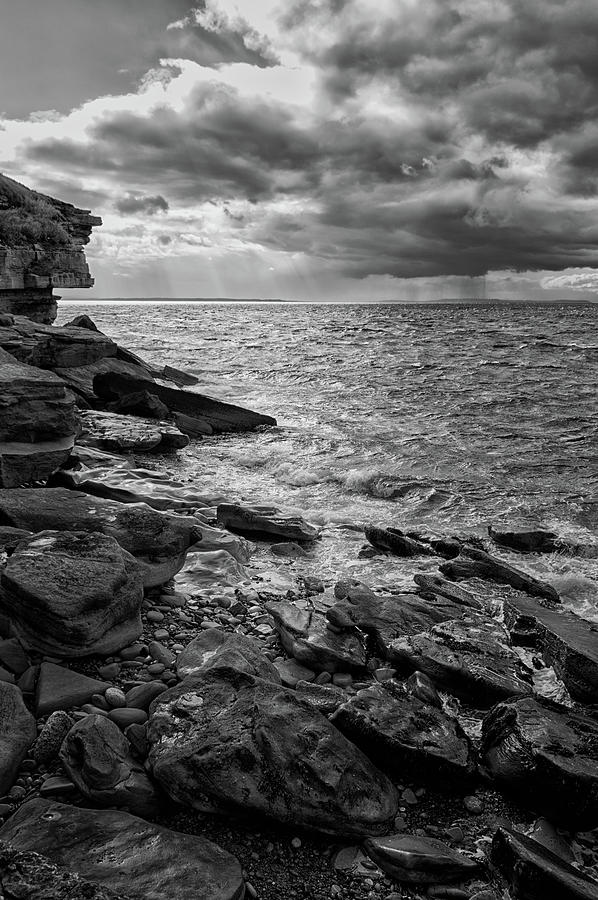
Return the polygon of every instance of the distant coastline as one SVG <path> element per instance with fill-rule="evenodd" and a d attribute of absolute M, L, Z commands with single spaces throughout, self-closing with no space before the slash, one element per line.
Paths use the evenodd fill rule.
<path fill-rule="evenodd" d="M 419 306 L 478 306 L 482 307 L 501 306 L 577 306 L 596 305 L 598 301 L 598 294 L 595 300 L 585 298 L 551 299 L 475 298 L 444 298 L 432 300 L 409 300 L 405 299 L 385 300 L 364 299 L 352 300 L 310 300 L 271 298 L 192 297 L 108 297 L 104 298 L 74 297 L 62 297 L 61 305 L 70 304 L 127 303 L 204 303 L 259 304 L 263 303 L 282 304 L 344 305 Z"/>

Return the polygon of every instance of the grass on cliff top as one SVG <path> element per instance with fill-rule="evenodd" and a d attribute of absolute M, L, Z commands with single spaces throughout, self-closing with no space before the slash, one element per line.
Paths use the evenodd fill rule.
<path fill-rule="evenodd" d="M 37 194 L 5 176 L 0 175 L 0 245 L 8 247 L 19 247 L 37 244 L 50 248 L 69 246 L 71 242 L 69 234 L 63 223 L 63 219 L 58 209 Z"/>

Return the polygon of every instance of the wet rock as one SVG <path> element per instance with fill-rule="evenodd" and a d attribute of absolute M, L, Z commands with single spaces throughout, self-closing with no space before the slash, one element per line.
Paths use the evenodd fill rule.
<path fill-rule="evenodd" d="M 449 790 L 461 787 L 475 776 L 476 764 L 470 742 L 456 719 L 406 693 L 401 686 L 376 685 L 359 691 L 336 710 L 329 720 L 378 765 L 401 780 L 424 779 Z"/>
<path fill-rule="evenodd" d="M 492 556 L 484 551 L 475 548 L 464 546 L 460 556 L 443 564 L 439 567 L 441 572 L 455 581 L 479 577 L 510 585 L 533 596 L 543 597 L 554 602 L 560 602 L 559 594 L 553 587 L 514 567 L 502 560 Z"/>
<path fill-rule="evenodd" d="M 416 670 L 405 682 L 405 688 L 411 695 L 427 705 L 442 709 L 442 701 L 431 678 L 424 673 Z"/>
<path fill-rule="evenodd" d="M 244 888 L 240 865 L 236 859 L 217 845 L 201 837 L 169 830 L 121 811 L 96 809 L 89 810 L 44 800 L 33 800 L 23 805 L 0 830 L 0 840 L 19 851 L 36 850 L 56 864 L 61 865 L 91 881 L 116 892 L 119 897 L 130 897 L 134 900 L 161 900 L 165 896 L 178 900 L 232 900 L 242 900 Z"/>
<path fill-rule="evenodd" d="M 113 357 L 104 358 L 83 365 L 54 367 L 55 373 L 78 395 L 91 405 L 97 404 L 98 397 L 94 389 L 94 380 L 97 375 L 138 377 L 144 382 L 148 377 L 148 373 L 144 366 L 134 361 Z M 151 384 L 149 381 L 148 390 Z"/>
<path fill-rule="evenodd" d="M 329 718 L 346 700 L 346 694 L 344 690 L 331 684 L 321 684 L 303 681 L 298 681 L 295 687 L 296 693 L 316 710 Z"/>
<path fill-rule="evenodd" d="M 313 541 L 319 536 L 319 529 L 299 516 L 283 513 L 276 507 L 263 505 L 251 507 L 233 503 L 218 504 L 217 511 L 217 519 L 219 524 L 231 530 L 246 534 L 254 538 L 263 537 L 267 539 L 278 538 L 283 538 L 293 541 Z"/>
<path fill-rule="evenodd" d="M 129 708 L 139 709 L 147 711 L 154 699 L 167 689 L 166 685 L 161 682 L 155 681 L 151 681 L 136 686 L 127 691 L 125 696 L 126 706 Z"/>
<path fill-rule="evenodd" d="M 488 713 L 483 722 L 481 756 L 482 762 L 499 787 L 514 793 L 518 801 L 536 810 L 557 823 L 574 831 L 595 828 L 598 824 L 598 719 L 548 702 L 526 698 L 498 704 Z"/>
<path fill-rule="evenodd" d="M 148 380 L 114 372 L 99 373 L 93 380 L 93 389 L 101 399 L 112 401 L 137 391 L 146 390 L 158 397 L 174 415 L 182 431 L 189 434 L 193 430 L 188 420 L 197 423 L 197 431 L 203 428 L 205 432 L 216 434 L 251 430 L 261 426 L 276 425 L 276 420 L 269 416 L 263 415 L 247 409 L 220 401 L 202 394 L 175 389 Z"/>
<path fill-rule="evenodd" d="M 61 657 L 78 657 L 98 653 L 111 653 L 125 646 L 142 633 L 140 610 L 143 597 L 143 574 L 136 560 L 120 546 L 114 538 L 106 535 L 63 531 L 43 531 L 20 543 L 0 575 L 2 594 L 0 605 L 11 617 L 13 629 L 23 644 L 36 651 Z"/>
<path fill-rule="evenodd" d="M 214 628 L 205 631 L 187 645 L 177 658 L 176 669 L 178 677 L 183 679 L 215 667 L 231 666 L 239 671 L 280 684 L 280 676 L 275 666 L 267 659 L 257 641 L 240 634 L 230 634 L 220 629 Z"/>
<path fill-rule="evenodd" d="M 123 730 L 133 724 L 144 724 L 148 717 L 145 711 L 138 708 L 129 707 L 110 710 L 108 714 L 108 718 L 115 723 Z"/>
<path fill-rule="evenodd" d="M 0 524 L 26 528 L 34 531 L 49 530 L 99 532 L 112 537 L 142 565 L 144 587 L 151 587 L 166 583 L 178 572 L 184 562 L 187 549 L 200 537 L 195 519 L 158 512 L 143 504 L 127 505 L 60 488 L 0 490 Z"/>
<path fill-rule="evenodd" d="M 395 789 L 367 758 L 295 692 L 231 668 L 217 668 L 189 678 L 154 701 L 147 735 L 151 746 L 149 758 L 156 779 L 174 800 L 200 809 L 217 805 L 260 813 L 283 822 L 336 834 L 363 834 L 384 832 L 392 821 L 399 805 Z"/>
<path fill-rule="evenodd" d="M 299 544 L 292 542 L 281 542 L 283 543 L 272 544 L 270 547 L 270 552 L 277 556 L 285 558 L 304 558 L 308 556 L 308 552 Z"/>
<path fill-rule="evenodd" d="M 472 615 L 465 618 L 441 623 L 424 632 L 393 641 L 388 649 L 388 658 L 398 668 L 409 671 L 421 671 L 430 677 L 436 685 L 475 705 L 487 707 L 500 700 L 514 696 L 521 696 L 531 693 L 531 675 L 511 646 L 508 632 L 500 623 L 489 618 Z"/>
<path fill-rule="evenodd" d="M 30 664 L 27 656 L 20 642 L 13 637 L 12 639 L 0 640 L 0 664 L 17 676 L 21 675 L 28 669 Z"/>
<path fill-rule="evenodd" d="M 66 736 L 60 752 L 60 758 L 67 773 L 84 797 L 102 806 L 119 807 L 143 817 L 152 817 L 157 811 L 159 803 L 156 792 L 143 767 L 131 757 L 129 743 L 116 724 L 104 717 L 91 715 L 75 724 Z"/>
<path fill-rule="evenodd" d="M 18 851 L 0 841 L 0 896 L 7 898 L 22 898 L 28 900 L 131 900 L 131 895 L 119 890 L 118 894 L 106 888 L 91 882 L 71 872 L 65 866 L 57 866 L 47 858 L 33 851 Z"/>
<path fill-rule="evenodd" d="M 432 884 L 463 881 L 472 877 L 479 871 L 479 864 L 434 838 L 411 835 L 400 834 L 382 838 L 368 838 L 363 844 L 370 858 L 390 877 L 397 882 L 415 884 Z"/>
<path fill-rule="evenodd" d="M 598 699 L 598 631 L 596 627 L 572 612 L 558 608 L 550 608 L 522 595 L 511 596 L 504 600 L 505 622 L 515 641 L 526 645 L 539 646 L 546 663 L 554 668 L 574 699 L 587 703 L 596 703 Z"/>
<path fill-rule="evenodd" d="M 300 664 L 316 672 L 363 671 L 366 663 L 366 656 L 363 638 L 351 622 L 348 630 L 339 632 L 330 630 L 326 616 L 314 610 L 303 610 L 288 601 L 266 603 L 266 610 L 272 615 L 277 633 L 284 649 Z"/>
<path fill-rule="evenodd" d="M 549 820 L 544 817 L 540 817 L 535 823 L 529 835 L 532 839 L 567 862 L 575 863 L 575 856 L 570 843 L 555 827 Z"/>
<path fill-rule="evenodd" d="M 413 578 L 418 587 L 418 592 L 424 599 L 433 600 L 440 598 L 445 598 L 456 604 L 461 605 L 477 611 L 484 611 L 486 606 L 480 597 L 440 575 L 417 573 Z"/>
<path fill-rule="evenodd" d="M 82 431 L 77 442 L 84 446 L 90 446 L 117 453 L 142 452 L 157 449 L 176 449 L 185 447 L 189 442 L 188 436 L 183 434 L 176 426 L 167 422 L 141 418 L 130 415 L 121 415 L 111 412 L 90 410 L 81 412 L 81 421 Z"/>
<path fill-rule="evenodd" d="M 108 684 L 55 664 L 44 662 L 40 667 L 36 690 L 35 710 L 38 717 L 43 717 L 56 710 L 68 710 L 88 702 L 95 693 L 103 693 L 108 688 Z"/>
<path fill-rule="evenodd" d="M 249 562 L 254 548 L 252 543 L 241 537 L 233 534 L 225 530 L 211 527 L 202 522 L 199 527 L 201 540 L 191 548 L 187 559 L 191 563 L 191 554 L 218 551 L 225 551 L 235 559 L 239 564 L 243 565 Z"/>
<path fill-rule="evenodd" d="M 506 878 L 517 900 L 588 900 L 598 900 L 598 881 L 587 877 L 578 869 L 569 864 L 534 840 L 512 829 L 500 827 L 494 836 L 491 849 L 491 860 Z"/>
<path fill-rule="evenodd" d="M 436 555 L 433 549 L 427 544 L 407 536 L 401 530 L 391 527 L 385 528 L 369 525 L 364 528 L 365 537 L 376 549 L 388 552 L 401 557 L 409 557 L 425 555 Z"/>
<path fill-rule="evenodd" d="M 561 546 L 557 533 L 544 529 L 532 529 L 524 527 L 506 529 L 494 528 L 491 524 L 488 528 L 488 533 L 492 540 L 498 545 L 522 552 L 532 552 L 549 553 L 557 551 Z"/>
<path fill-rule="evenodd" d="M 107 410 L 118 414 L 123 413 L 133 416 L 146 417 L 153 419 L 167 420 L 170 415 L 168 408 L 156 395 L 147 390 L 141 390 L 123 396 L 116 401 L 107 405 Z"/>
<path fill-rule="evenodd" d="M 37 734 L 35 720 L 25 706 L 21 692 L 15 685 L 0 681 L 0 795 L 6 794 L 13 784 L 19 767 Z"/>
<path fill-rule="evenodd" d="M 31 756 L 38 765 L 45 765 L 57 757 L 64 739 L 74 724 L 73 719 L 64 710 L 57 710 L 50 715 L 41 730 L 31 749 Z"/>
<path fill-rule="evenodd" d="M 219 587 L 236 587 L 241 584 L 248 582 L 249 576 L 241 564 L 226 550 L 217 550 L 206 552 L 195 552 L 189 553 L 185 562 L 177 576 L 176 584 L 178 589 L 191 594 L 207 590 L 213 590 Z"/>

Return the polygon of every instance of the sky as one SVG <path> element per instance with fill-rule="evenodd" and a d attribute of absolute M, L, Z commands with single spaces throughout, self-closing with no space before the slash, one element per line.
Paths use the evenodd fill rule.
<path fill-rule="evenodd" d="M 96 286 L 85 297 L 261 297 L 308 300 L 434 300 L 446 297 L 502 297 L 508 299 L 598 299 L 598 2 L 591 0 L 256 0 L 242 4 L 223 0 L 0 0 L 0 173 L 103 216 L 86 251 Z"/>

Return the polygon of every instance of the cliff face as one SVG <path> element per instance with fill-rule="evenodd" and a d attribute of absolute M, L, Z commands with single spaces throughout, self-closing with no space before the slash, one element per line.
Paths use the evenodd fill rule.
<path fill-rule="evenodd" d="M 93 285 L 83 249 L 88 242 L 93 227 L 102 224 L 101 219 L 72 205 L 31 190 L 7 177 L 0 174 L 0 311 L 24 315 L 35 321 L 50 324 L 56 317 L 56 298 L 53 294 L 53 288 L 87 288 Z"/>

